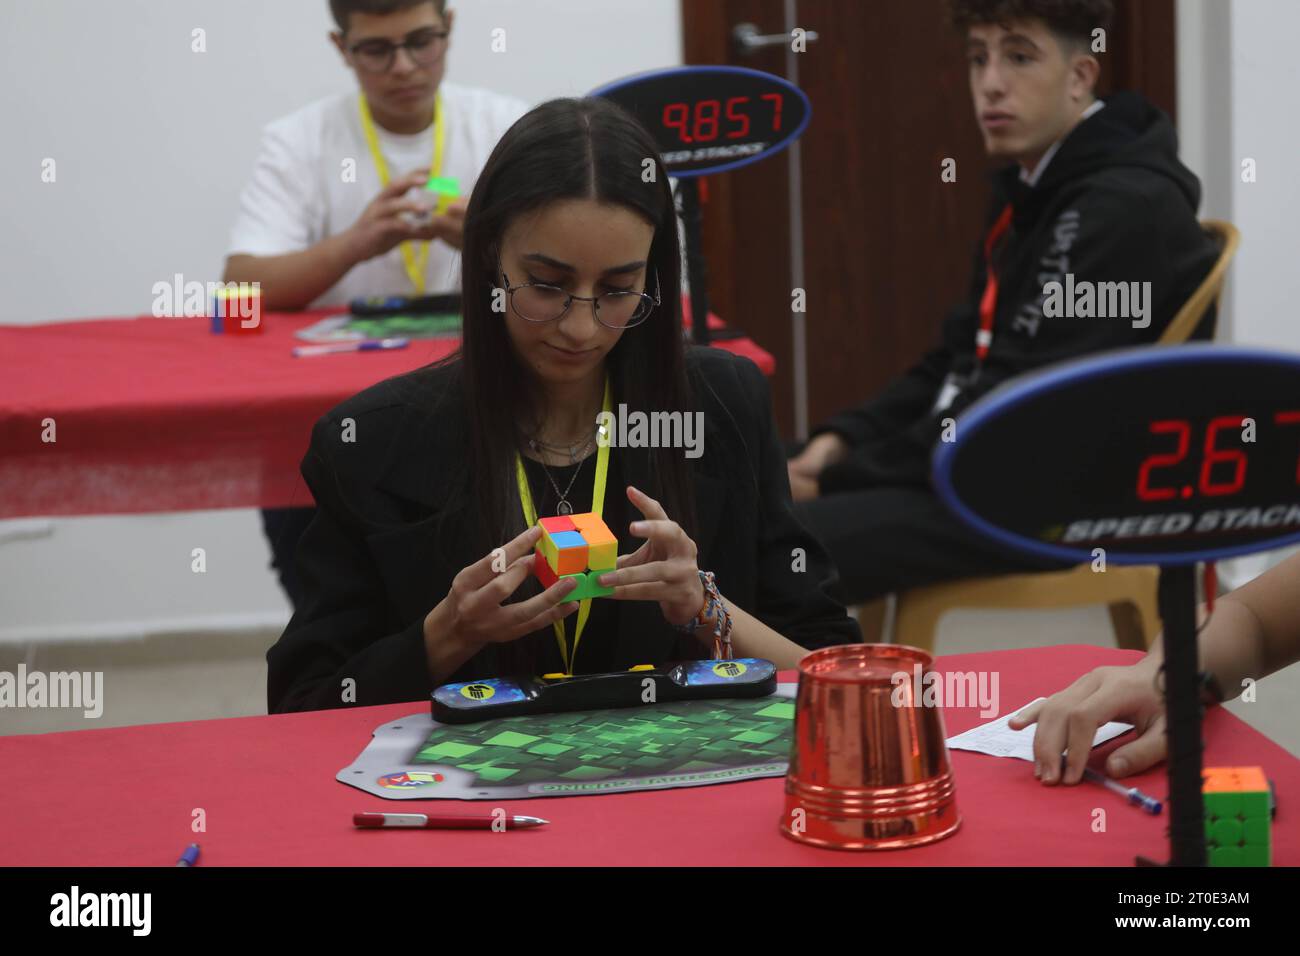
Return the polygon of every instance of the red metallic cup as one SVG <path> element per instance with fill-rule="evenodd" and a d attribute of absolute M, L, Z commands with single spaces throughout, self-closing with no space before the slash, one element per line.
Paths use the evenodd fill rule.
<path fill-rule="evenodd" d="M 915 664 L 928 673 L 933 659 L 920 649 L 898 645 L 859 644 L 828 647 L 811 653 L 801 660 L 794 737 L 787 777 L 785 807 L 779 828 L 790 838 L 814 845 L 842 849 L 895 849 L 933 842 L 952 834 L 961 826 L 940 708 L 924 706 L 916 693 Z"/>

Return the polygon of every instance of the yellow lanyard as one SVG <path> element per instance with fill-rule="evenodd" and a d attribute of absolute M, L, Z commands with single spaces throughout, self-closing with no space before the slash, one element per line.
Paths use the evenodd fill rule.
<path fill-rule="evenodd" d="M 587 598 L 580 601 L 572 653 L 570 657 L 566 636 L 565 623 L 563 619 L 552 622 L 566 675 L 572 673 L 578 647 L 590 610 L 591 599 Z M 599 442 L 591 510 L 597 517 L 601 517 L 607 476 L 609 449 L 609 442 Z M 516 459 L 517 481 L 524 517 L 529 528 L 536 525 L 538 521 L 522 459 L 517 452 Z M 612 412 L 610 380 L 606 377 L 602 411 L 607 414 Z"/>
<path fill-rule="evenodd" d="M 430 242 L 419 243 L 409 241 L 401 244 L 400 249 L 406 272 L 416 291 L 422 294 L 425 289 L 425 272 L 429 251 Z M 390 174 L 379 144 L 375 127 L 365 96 L 361 94 L 359 100 L 362 126 L 380 179 L 381 187 L 386 187 L 390 180 Z M 435 98 L 435 113 L 433 125 L 434 148 L 430 179 L 441 177 L 445 143 L 445 132 L 443 104 L 440 91 Z M 419 246 L 418 252 L 412 246 Z"/>

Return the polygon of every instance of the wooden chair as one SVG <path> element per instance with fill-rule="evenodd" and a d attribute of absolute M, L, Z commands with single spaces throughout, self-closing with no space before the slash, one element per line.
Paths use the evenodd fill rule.
<path fill-rule="evenodd" d="M 1156 594 L 1159 572 L 1155 566 L 1114 566 L 1097 573 L 1087 564 L 1060 571 L 1016 574 L 966 579 L 918 588 L 897 595 L 892 633 L 894 641 L 932 651 L 939 618 L 953 608 L 1014 609 L 1060 608 L 1101 604 L 1107 605 L 1119 648 L 1146 650 L 1160 630 Z M 1159 338 L 1157 346 L 1176 345 L 1188 340 L 1212 303 L 1219 308 L 1226 271 L 1240 243 L 1240 232 L 1229 222 L 1206 220 L 1201 225 L 1221 249 L 1215 265 Z M 859 608 L 858 617 L 866 642 L 883 639 L 884 603 L 877 601 Z"/>

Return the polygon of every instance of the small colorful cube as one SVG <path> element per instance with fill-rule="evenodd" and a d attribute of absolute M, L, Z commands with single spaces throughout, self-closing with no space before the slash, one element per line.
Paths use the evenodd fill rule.
<path fill-rule="evenodd" d="M 544 587 L 549 587 L 562 578 L 571 577 L 577 579 L 577 587 L 568 595 L 568 600 L 607 596 L 613 593 L 613 587 L 602 587 L 597 580 L 600 575 L 616 568 L 617 556 L 617 538 L 594 512 L 541 518 L 542 535 L 535 549 L 533 572 Z"/>
<path fill-rule="evenodd" d="M 264 332 L 260 283 L 231 283 L 214 290 L 210 317 L 210 331 L 215 334 L 260 334 Z"/>
<path fill-rule="evenodd" d="M 424 186 L 425 190 L 437 196 L 437 203 L 435 211 L 438 215 L 444 215 L 451 201 L 460 196 L 460 188 L 457 178 L 442 176 L 429 178 Z"/>
<path fill-rule="evenodd" d="M 1260 767 L 1233 767 L 1229 768 L 1204 768 L 1202 772 L 1207 857 L 1210 867 L 1246 867 L 1269 866 L 1271 862 L 1271 801 L 1268 781 Z"/>

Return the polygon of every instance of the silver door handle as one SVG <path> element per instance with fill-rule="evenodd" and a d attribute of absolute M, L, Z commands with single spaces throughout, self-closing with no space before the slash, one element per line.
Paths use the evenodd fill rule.
<path fill-rule="evenodd" d="M 734 27 L 732 33 L 733 42 L 741 55 L 751 55 L 762 49 L 775 46 L 784 46 L 790 43 L 792 38 L 789 34 L 761 34 L 757 25 L 750 23 L 741 23 Z M 814 31 L 805 31 L 805 38 L 809 43 L 818 40 L 818 34 Z"/>

